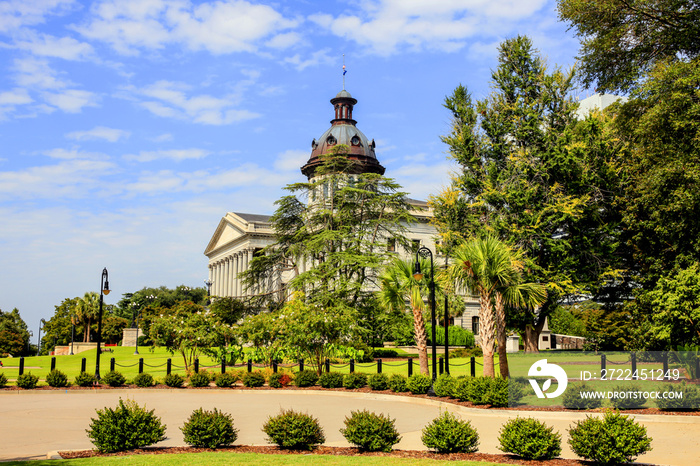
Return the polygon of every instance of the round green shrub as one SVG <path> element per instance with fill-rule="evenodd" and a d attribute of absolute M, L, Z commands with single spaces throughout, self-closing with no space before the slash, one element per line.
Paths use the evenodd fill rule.
<path fill-rule="evenodd" d="M 189 378 L 189 386 L 194 387 L 205 387 L 209 386 L 210 380 L 209 376 L 206 372 L 202 371 L 201 372 L 193 373 Z"/>
<path fill-rule="evenodd" d="M 297 373 L 294 378 L 294 384 L 298 387 L 309 387 L 315 385 L 319 378 L 318 374 L 312 370 L 304 370 Z"/>
<path fill-rule="evenodd" d="M 326 388 L 338 388 L 343 387 L 343 383 L 344 375 L 338 372 L 329 372 L 321 374 L 318 379 L 318 383 L 321 387 Z"/>
<path fill-rule="evenodd" d="M 383 373 L 378 374 L 373 374 L 368 378 L 367 382 L 371 389 L 379 391 L 388 389 L 389 385 L 389 377 Z"/>
<path fill-rule="evenodd" d="M 111 371 L 107 373 L 102 377 L 103 382 L 112 387 L 116 387 L 124 385 L 126 379 L 120 372 L 116 371 Z"/>
<path fill-rule="evenodd" d="M 415 374 L 407 379 L 406 386 L 407 390 L 414 394 L 426 394 L 432 385 L 432 381 L 430 377 L 422 374 Z"/>
<path fill-rule="evenodd" d="M 265 377 L 262 373 L 258 371 L 250 372 L 244 374 L 242 378 L 242 382 L 244 386 L 249 387 L 262 387 L 265 382 Z"/>
<path fill-rule="evenodd" d="M 664 410 L 697 410 L 700 405 L 700 391 L 697 386 L 683 382 L 680 384 L 670 384 L 664 385 L 660 391 L 670 393 L 682 393 L 682 398 L 672 398 L 668 397 L 664 398 L 663 395 L 655 400 L 658 408 Z"/>
<path fill-rule="evenodd" d="M 638 456 L 651 450 L 651 438 L 647 436 L 646 428 L 627 416 L 614 412 L 607 412 L 602 419 L 588 416 L 583 420 L 576 423 L 569 431 L 569 438 L 568 442 L 575 454 L 589 460 L 604 464 L 615 464 L 632 462 Z"/>
<path fill-rule="evenodd" d="M 435 392 L 437 396 L 442 397 L 452 397 L 453 391 L 456 381 L 451 375 L 447 374 L 443 374 L 438 376 L 433 386 Z"/>
<path fill-rule="evenodd" d="M 609 399 L 611 404 L 615 409 L 622 410 L 637 409 L 642 407 L 647 401 L 641 394 L 641 390 L 639 386 L 635 385 L 619 385 L 612 388 L 612 392 L 617 396 Z"/>
<path fill-rule="evenodd" d="M 215 383 L 217 387 L 224 388 L 229 388 L 235 384 L 237 380 L 237 376 L 230 372 L 221 373 L 216 375 L 215 379 Z"/>
<path fill-rule="evenodd" d="M 102 410 L 96 410 L 97 418 L 92 420 L 87 430 L 88 436 L 99 452 L 106 453 L 129 450 L 154 444 L 165 439 L 165 428 L 160 419 L 154 415 L 154 410 L 148 411 L 131 400 L 124 401 L 120 399 L 117 408 L 106 408 Z"/>
<path fill-rule="evenodd" d="M 512 453 L 526 459 L 533 460 L 546 460 L 551 459 L 557 456 L 561 453 L 561 435 L 553 430 L 553 427 L 547 427 L 544 423 L 532 418 L 518 418 L 510 420 L 503 425 L 500 431 L 499 440 L 500 445 L 498 448 L 502 451 L 508 453 Z"/>
<path fill-rule="evenodd" d="M 405 376 L 398 374 L 392 374 L 389 378 L 388 384 L 389 388 L 392 392 L 399 393 L 407 391 L 407 379 Z"/>
<path fill-rule="evenodd" d="M 367 374 L 355 372 L 347 374 L 343 377 L 343 386 L 347 389 L 356 389 L 361 388 L 367 385 Z"/>
<path fill-rule="evenodd" d="M 435 450 L 440 453 L 467 453 L 476 452 L 478 448 L 479 438 L 478 434 L 469 421 L 462 421 L 453 414 L 448 412 L 445 412 L 434 420 L 422 430 L 422 442 L 427 448 Z"/>
<path fill-rule="evenodd" d="M 489 395 L 494 378 L 479 376 L 468 379 L 470 380 L 466 388 L 466 392 L 467 400 L 477 405 L 486 404 L 490 404 L 490 400 Z"/>
<path fill-rule="evenodd" d="M 494 407 L 506 407 L 512 404 L 516 404 L 524 395 L 524 391 L 521 384 L 512 380 L 501 378 L 494 378 L 489 381 L 489 386 L 484 399 L 486 403 Z"/>
<path fill-rule="evenodd" d="M 38 376 L 33 375 L 29 372 L 18 376 L 16 380 L 16 385 L 21 388 L 26 389 L 32 389 L 36 388 L 38 381 Z"/>
<path fill-rule="evenodd" d="M 587 397 L 580 395 L 584 392 L 593 395 L 595 390 L 583 383 L 579 384 L 575 384 L 571 386 L 564 392 L 562 400 L 563 406 L 568 409 L 575 409 L 579 410 L 586 409 L 594 409 L 600 407 L 602 403 L 602 400 L 593 396 Z"/>
<path fill-rule="evenodd" d="M 150 387 L 154 385 L 154 380 L 151 374 L 145 373 L 139 373 L 134 379 L 134 384 L 138 386 L 139 387 L 145 388 Z"/>
<path fill-rule="evenodd" d="M 96 378 L 92 373 L 82 372 L 76 376 L 75 380 L 75 384 L 81 387 L 91 386 L 96 382 Z"/>
<path fill-rule="evenodd" d="M 293 381 L 290 375 L 286 373 L 278 373 L 280 372 L 271 374 L 268 378 L 268 386 L 275 388 L 283 388 L 289 385 Z"/>
<path fill-rule="evenodd" d="M 182 388 L 185 381 L 184 377 L 178 374 L 171 373 L 166 375 L 164 379 L 164 384 L 169 387 L 174 388 Z"/>
<path fill-rule="evenodd" d="M 234 428 L 232 417 L 228 414 L 223 413 L 214 408 L 214 411 L 206 411 L 200 408 L 192 412 L 192 413 L 181 429 L 183 433 L 185 443 L 194 447 L 215 449 L 218 446 L 227 446 L 235 442 L 238 436 L 238 430 Z"/>
<path fill-rule="evenodd" d="M 277 444 L 280 447 L 292 449 L 305 449 L 310 450 L 314 446 L 325 442 L 325 438 L 324 433 L 317 419 L 308 414 L 296 412 L 291 410 L 282 410 L 280 414 L 268 418 L 262 429 L 268 435 L 268 442 Z"/>
<path fill-rule="evenodd" d="M 66 374 L 58 370 L 54 369 L 47 374 L 46 379 L 47 384 L 52 387 L 66 387 L 68 384 L 68 378 Z"/>
<path fill-rule="evenodd" d="M 363 450 L 370 451 L 382 451 L 387 452 L 392 450 L 393 445 L 399 442 L 401 438 L 395 426 L 395 420 L 383 414 L 377 414 L 364 410 L 362 411 L 352 411 L 350 417 L 346 417 L 344 422 L 345 428 L 339 430 L 347 441 L 352 444 Z"/>
<path fill-rule="evenodd" d="M 4 373 L 0 373 L 0 388 L 2 388 L 6 386 L 8 382 L 6 375 Z"/>

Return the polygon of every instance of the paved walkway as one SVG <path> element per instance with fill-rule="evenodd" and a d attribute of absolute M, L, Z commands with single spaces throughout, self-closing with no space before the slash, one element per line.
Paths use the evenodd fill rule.
<path fill-rule="evenodd" d="M 293 408 L 317 417 L 324 429 L 328 446 L 349 446 L 339 432 L 345 417 L 353 410 L 365 409 L 386 413 L 396 419 L 396 425 L 403 437 L 396 449 L 425 449 L 420 441 L 421 429 L 442 411 L 449 410 L 470 421 L 480 434 L 479 451 L 486 453 L 502 453 L 496 448 L 499 428 L 508 418 L 534 416 L 552 426 L 562 434 L 563 458 L 575 458 L 566 441 L 568 428 L 575 420 L 585 419 L 585 414 L 566 412 L 523 412 L 466 408 L 434 400 L 378 394 L 325 391 L 279 390 L 169 390 L 147 389 L 107 390 L 29 391 L 0 391 L 0 461 L 45 458 L 49 451 L 91 449 L 92 445 L 85 432 L 96 409 L 116 406 L 119 398 L 131 399 L 155 411 L 167 427 L 167 440 L 159 444 L 165 446 L 184 445 L 180 427 L 196 408 L 212 409 L 216 408 L 232 414 L 239 433 L 237 444 L 267 445 L 261 427 L 268 416 L 277 414 L 282 409 Z M 700 416 L 662 416 L 640 415 L 635 418 L 647 427 L 649 435 L 653 438 L 653 450 L 640 458 L 641 462 L 675 466 L 696 465 L 700 462 Z"/>

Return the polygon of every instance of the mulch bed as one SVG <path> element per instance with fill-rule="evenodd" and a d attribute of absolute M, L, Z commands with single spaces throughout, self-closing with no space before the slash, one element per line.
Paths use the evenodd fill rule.
<path fill-rule="evenodd" d="M 319 446 L 310 451 L 285 449 L 275 446 L 243 446 L 222 447 L 216 450 L 202 448 L 186 447 L 163 448 L 159 447 L 147 448 L 108 454 L 101 454 L 93 450 L 73 451 L 63 451 L 59 452 L 62 458 L 67 459 L 103 456 L 126 456 L 148 454 L 164 454 L 193 453 L 217 451 L 240 453 L 315 455 L 356 456 L 372 456 L 459 461 L 486 461 L 496 463 L 524 465 L 552 466 L 575 465 L 590 465 L 594 464 L 586 461 L 557 459 L 543 461 L 525 460 L 512 455 L 502 455 L 478 453 L 463 453 L 441 454 L 425 451 L 401 450 L 394 450 L 390 452 L 365 452 L 353 447 L 337 447 Z"/>

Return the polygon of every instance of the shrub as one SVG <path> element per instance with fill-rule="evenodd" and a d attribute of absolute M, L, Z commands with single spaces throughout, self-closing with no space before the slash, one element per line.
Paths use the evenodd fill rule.
<path fill-rule="evenodd" d="M 140 387 L 144 388 L 153 386 L 154 382 L 153 376 L 147 373 L 142 373 L 137 375 L 134 379 L 134 384 Z"/>
<path fill-rule="evenodd" d="M 347 389 L 354 389 L 361 388 L 367 385 L 367 374 L 355 372 L 347 374 L 343 377 L 343 386 Z"/>
<path fill-rule="evenodd" d="M 126 382 L 126 378 L 119 372 L 115 371 L 110 371 L 104 375 L 102 379 L 104 383 L 112 387 L 116 387 L 121 386 Z"/>
<path fill-rule="evenodd" d="M 378 391 L 387 389 L 389 385 L 389 377 L 383 373 L 378 374 L 372 374 L 368 379 L 368 384 L 372 390 L 376 390 Z"/>
<path fill-rule="evenodd" d="M 602 419 L 588 416 L 583 420 L 576 423 L 569 431 L 569 443 L 574 453 L 586 459 L 605 464 L 611 464 L 632 462 L 638 456 L 651 450 L 651 438 L 647 436 L 646 428 L 624 415 L 614 412 L 607 412 Z"/>
<path fill-rule="evenodd" d="M 249 387 L 262 387 L 265 382 L 265 378 L 264 374 L 258 371 L 253 372 L 245 373 L 242 378 L 242 382 L 244 386 Z"/>
<path fill-rule="evenodd" d="M 484 401 L 494 407 L 506 407 L 510 404 L 516 404 L 524 395 L 524 391 L 522 385 L 516 381 L 502 378 L 494 378 L 489 381 L 489 386 L 484 398 Z"/>
<path fill-rule="evenodd" d="M 345 418 L 345 428 L 339 430 L 349 443 L 353 444 L 363 450 L 370 451 L 390 451 L 395 444 L 399 442 L 401 438 L 395 426 L 395 420 L 383 414 L 377 414 L 365 410 L 361 411 L 352 411 L 351 416 Z"/>
<path fill-rule="evenodd" d="M 16 380 L 16 385 L 21 388 L 26 389 L 32 389 L 36 388 L 38 381 L 38 377 L 34 375 L 29 372 L 18 376 Z"/>
<path fill-rule="evenodd" d="M 441 374 L 436 380 L 433 386 L 435 392 L 437 396 L 442 397 L 451 397 L 453 393 L 454 386 L 456 381 L 451 375 L 447 374 Z"/>
<path fill-rule="evenodd" d="M 214 411 L 206 411 L 200 408 L 192 412 L 192 413 L 181 429 L 183 433 L 185 443 L 195 447 L 215 449 L 218 446 L 227 446 L 233 443 L 237 438 L 238 434 L 238 430 L 234 428 L 232 417 L 228 414 L 223 413 L 214 408 Z"/>
<path fill-rule="evenodd" d="M 435 450 L 440 453 L 469 453 L 477 451 L 479 440 L 478 434 L 469 421 L 462 421 L 454 415 L 448 412 L 445 412 L 423 429 L 421 438 L 422 442 L 427 448 Z"/>
<path fill-rule="evenodd" d="M 635 409 L 641 408 L 646 403 L 646 399 L 641 395 L 639 386 L 633 385 L 620 385 L 611 389 L 614 394 L 625 394 L 625 397 L 620 397 L 610 398 L 610 402 L 613 407 L 620 410 Z"/>
<path fill-rule="evenodd" d="M 601 399 L 592 396 L 588 398 L 580 395 L 585 392 L 590 393 L 595 393 L 595 390 L 582 383 L 580 384 L 576 384 L 568 388 L 563 395 L 562 403 L 565 408 L 570 409 L 594 409 L 600 407 L 602 403 Z"/>
<path fill-rule="evenodd" d="M 312 370 L 304 370 L 297 373 L 294 378 L 294 382 L 296 386 L 301 387 L 309 387 L 315 385 L 319 378 L 318 374 Z"/>
<path fill-rule="evenodd" d="M 498 448 L 502 451 L 515 454 L 525 459 L 544 460 L 552 459 L 561 453 L 561 435 L 553 431 L 553 427 L 547 427 L 544 423 L 532 418 L 518 418 L 510 420 L 503 425 L 500 431 L 499 440 L 500 445 Z"/>
<path fill-rule="evenodd" d="M 462 358 L 479 357 L 483 357 L 483 351 L 480 346 L 476 346 L 472 348 L 458 348 L 452 351 L 450 351 L 449 356 L 451 358 Z"/>
<path fill-rule="evenodd" d="M 324 388 L 338 388 L 343 387 L 343 374 L 338 372 L 329 372 L 321 374 L 318 380 L 319 385 Z"/>
<path fill-rule="evenodd" d="M 393 349 L 381 348 L 373 348 L 372 353 L 372 357 L 375 358 L 395 358 L 399 356 L 398 352 L 397 351 Z"/>
<path fill-rule="evenodd" d="M 0 373 L 0 388 L 2 388 L 6 386 L 8 381 L 6 376 L 4 373 Z"/>
<path fill-rule="evenodd" d="M 389 378 L 388 384 L 390 390 L 397 393 L 402 392 L 407 392 L 407 379 L 405 376 L 398 374 L 392 374 Z"/>
<path fill-rule="evenodd" d="M 262 429 L 268 436 L 268 441 L 284 448 L 297 449 L 311 449 L 315 445 L 325 442 L 325 437 L 322 429 L 319 424 L 317 419 L 310 415 L 297 412 L 290 410 L 282 410 L 280 414 L 276 416 L 268 418 Z"/>
<path fill-rule="evenodd" d="M 268 385 L 273 388 L 284 388 L 292 382 L 292 379 L 290 375 L 286 373 L 272 373 L 268 378 Z"/>
<path fill-rule="evenodd" d="M 54 369 L 47 374 L 46 379 L 47 384 L 52 387 L 66 387 L 68 384 L 68 378 L 66 374 L 58 370 Z"/>
<path fill-rule="evenodd" d="M 92 419 L 87 433 L 92 442 L 99 451 L 105 453 L 134 449 L 154 444 L 165 439 L 165 427 L 161 422 L 160 418 L 154 415 L 154 410 L 148 411 L 131 400 L 124 401 L 120 399 L 118 407 L 114 408 L 106 408 L 102 410 L 96 410 L 98 418 Z"/>
<path fill-rule="evenodd" d="M 660 397 L 655 400 L 658 407 L 663 410 L 679 410 L 698 409 L 700 406 L 700 393 L 697 386 L 695 386 L 684 382 L 680 384 L 672 384 L 664 385 L 661 391 L 664 392 L 682 392 L 682 398 L 666 398 Z"/>
<path fill-rule="evenodd" d="M 210 380 L 209 374 L 204 371 L 194 373 L 189 376 L 189 385 L 192 387 L 205 387 L 209 386 Z"/>
<path fill-rule="evenodd" d="M 226 373 L 221 373 L 216 375 L 214 380 L 217 387 L 224 388 L 229 388 L 234 385 L 238 378 L 233 374 L 229 372 L 224 372 Z"/>
<path fill-rule="evenodd" d="M 178 374 L 171 373 L 165 376 L 164 381 L 165 385 L 172 388 L 182 388 L 185 380 L 184 377 Z"/>
<path fill-rule="evenodd" d="M 468 400 L 477 405 L 484 404 L 490 404 L 490 398 L 489 396 L 494 378 L 479 376 L 470 379 L 466 388 Z"/>
<path fill-rule="evenodd" d="M 75 381 L 76 385 L 83 387 L 91 386 L 96 382 L 96 378 L 92 373 L 82 372 L 76 376 Z"/>
<path fill-rule="evenodd" d="M 407 379 L 406 386 L 407 390 L 414 394 L 423 394 L 427 393 L 433 383 L 430 377 L 422 374 L 415 374 Z"/>

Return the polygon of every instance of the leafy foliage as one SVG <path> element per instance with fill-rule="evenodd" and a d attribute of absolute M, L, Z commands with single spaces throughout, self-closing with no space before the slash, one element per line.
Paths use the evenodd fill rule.
<path fill-rule="evenodd" d="M 274 417 L 270 416 L 263 426 L 262 430 L 268 435 L 268 441 L 284 448 L 310 450 L 316 445 L 325 442 L 325 437 L 323 431 L 317 419 L 310 415 L 297 412 L 291 410 L 282 410 L 280 414 Z"/>
<path fill-rule="evenodd" d="M 123 451 L 146 446 L 165 440 L 165 427 L 161 422 L 160 418 L 155 415 L 153 410 L 149 411 L 132 400 L 124 401 L 120 399 L 117 408 L 105 408 L 97 411 L 97 418 L 92 419 L 89 427 L 86 431 L 92 442 L 99 451 L 105 453 Z"/>
<path fill-rule="evenodd" d="M 383 373 L 378 374 L 373 374 L 368 377 L 367 382 L 371 389 L 379 391 L 388 389 L 389 385 L 389 377 Z"/>
<path fill-rule="evenodd" d="M 363 373 L 359 372 L 355 372 L 347 374 L 343 377 L 343 386 L 347 389 L 354 389 L 361 388 L 367 385 L 367 375 Z"/>
<path fill-rule="evenodd" d="M 288 386 L 293 380 L 291 376 L 286 373 L 279 372 L 271 374 L 268 378 L 268 386 L 272 388 L 284 388 Z"/>
<path fill-rule="evenodd" d="M 145 388 L 150 387 L 154 385 L 154 380 L 152 375 L 147 373 L 141 373 L 134 377 L 134 384 L 140 387 Z"/>
<path fill-rule="evenodd" d="M 666 392 L 678 392 L 682 393 L 682 398 L 661 397 L 656 399 L 656 403 L 659 408 L 663 410 L 696 410 L 700 409 L 700 389 L 695 385 L 683 382 L 680 384 L 669 384 L 664 386 L 661 391 Z"/>
<path fill-rule="evenodd" d="M 26 389 L 32 389 L 36 388 L 38 381 L 38 377 L 29 372 L 18 376 L 16 380 L 16 385 L 21 388 Z"/>
<path fill-rule="evenodd" d="M 584 383 L 580 384 L 574 384 L 568 387 L 568 388 L 563 395 L 562 402 L 565 408 L 570 409 L 594 409 L 600 407 L 602 403 L 601 399 L 592 396 L 588 397 L 580 395 L 585 392 L 592 394 L 596 391 Z"/>
<path fill-rule="evenodd" d="M 612 392 L 620 394 L 623 393 L 627 394 L 623 397 L 610 398 L 610 403 L 614 408 L 619 410 L 636 409 L 641 408 L 646 403 L 646 399 L 641 395 L 641 387 L 637 385 L 619 385 L 612 388 Z"/>
<path fill-rule="evenodd" d="M 213 449 L 219 446 L 228 446 L 237 440 L 238 430 L 233 427 L 233 418 L 228 414 L 218 411 L 215 407 L 213 411 L 207 411 L 200 408 L 192 412 L 192 413 L 181 429 L 183 433 L 185 443 L 194 447 L 207 448 Z"/>
<path fill-rule="evenodd" d="M 178 374 L 172 373 L 166 375 L 164 379 L 164 384 L 169 387 L 174 388 L 182 388 L 184 384 L 185 380 L 183 376 Z"/>
<path fill-rule="evenodd" d="M 449 397 L 453 396 L 453 393 L 456 382 L 455 378 L 448 374 L 442 374 L 436 378 L 433 388 L 437 396 L 442 397 Z"/>
<path fill-rule="evenodd" d="M 383 414 L 377 414 L 365 410 L 361 411 L 351 411 L 351 415 L 344 420 L 345 428 L 341 429 L 340 431 L 348 442 L 363 450 L 370 451 L 391 451 L 393 445 L 399 442 L 401 438 L 395 426 L 395 420 Z"/>
<path fill-rule="evenodd" d="M 126 378 L 118 371 L 111 371 L 102 376 L 102 381 L 108 385 L 114 387 L 122 386 L 126 382 Z"/>
<path fill-rule="evenodd" d="M 7 313 L 0 310 L 0 357 L 10 354 L 14 356 L 22 356 L 28 347 L 29 339 L 29 334 L 27 326 L 21 317 L 18 309 L 14 308 L 11 312 Z"/>
<path fill-rule="evenodd" d="M 700 265 L 696 262 L 689 267 L 679 271 L 671 277 L 661 277 L 654 289 L 647 296 L 650 306 L 654 311 L 652 315 L 652 326 L 651 331 L 658 339 L 667 341 L 674 345 L 690 341 L 700 341 Z"/>
<path fill-rule="evenodd" d="M 189 385 L 193 387 L 208 387 L 211 380 L 209 374 L 205 371 L 201 371 L 190 375 L 189 380 Z"/>
<path fill-rule="evenodd" d="M 314 386 L 318 380 L 319 376 L 316 371 L 310 370 L 304 370 L 297 373 L 294 378 L 294 384 L 299 387 L 307 387 Z"/>
<path fill-rule="evenodd" d="M 46 379 L 47 384 L 52 387 L 64 387 L 68 386 L 68 378 L 66 374 L 61 371 L 54 369 L 47 374 Z"/>
<path fill-rule="evenodd" d="M 414 394 L 423 394 L 427 393 L 432 384 L 432 380 L 431 377 L 421 374 L 415 374 L 407 378 L 406 385 L 406 389 Z"/>
<path fill-rule="evenodd" d="M 551 459 L 557 456 L 561 453 L 561 435 L 553 430 L 553 427 L 548 427 L 542 422 L 532 418 L 518 418 L 510 420 L 503 425 L 499 433 L 499 449 L 507 453 L 512 453 L 528 460 L 546 460 Z"/>
<path fill-rule="evenodd" d="M 263 373 L 259 371 L 254 371 L 252 372 L 248 372 L 243 375 L 242 380 L 243 385 L 247 387 L 262 387 L 265 382 L 265 377 Z"/>
<path fill-rule="evenodd" d="M 8 382 L 7 378 L 5 374 L 0 372 L 0 388 L 2 388 L 6 386 Z"/>
<path fill-rule="evenodd" d="M 226 373 L 217 374 L 214 380 L 217 387 L 224 388 L 228 388 L 236 383 L 238 376 L 230 372 L 224 372 Z"/>
<path fill-rule="evenodd" d="M 436 418 L 422 430 L 422 442 L 427 448 L 435 450 L 440 453 L 472 453 L 478 450 L 479 437 L 476 430 L 469 421 L 463 421 L 453 414 L 448 412 L 443 412 L 440 416 Z"/>
<path fill-rule="evenodd" d="M 404 392 L 408 391 L 407 386 L 407 378 L 400 374 L 392 374 L 389 378 L 388 386 L 390 390 L 396 393 Z"/>
<path fill-rule="evenodd" d="M 75 377 L 75 382 L 77 386 L 83 387 L 92 386 L 96 381 L 95 375 L 87 372 L 82 372 Z"/>
<path fill-rule="evenodd" d="M 569 432 L 569 443 L 574 453 L 588 460 L 603 464 L 609 464 L 630 463 L 638 456 L 651 450 L 652 439 L 647 436 L 646 428 L 629 417 L 618 413 L 609 411 L 604 415 L 603 419 L 587 416 L 585 420 L 576 422 Z"/>
<path fill-rule="evenodd" d="M 337 372 L 323 372 L 318 379 L 318 383 L 321 387 L 326 388 L 338 388 L 343 387 L 344 379 L 344 374 Z"/>

